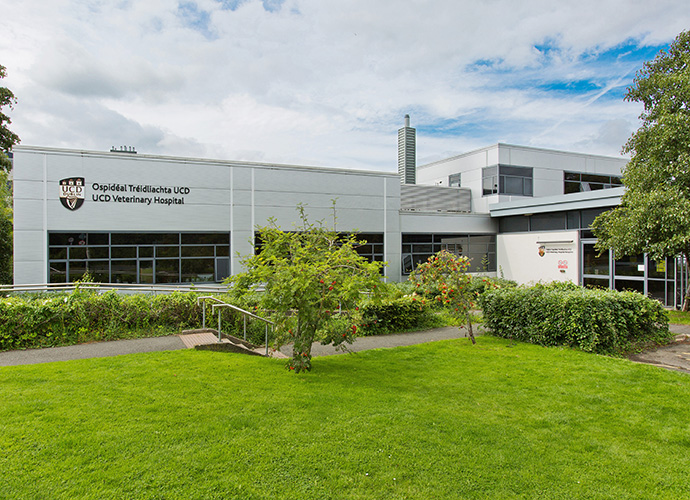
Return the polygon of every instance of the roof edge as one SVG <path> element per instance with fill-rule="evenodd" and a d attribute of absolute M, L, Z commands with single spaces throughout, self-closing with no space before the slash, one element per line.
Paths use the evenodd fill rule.
<path fill-rule="evenodd" d="M 245 161 L 213 159 L 209 158 L 155 155 L 155 154 L 101 151 L 22 145 L 13 147 L 13 151 L 40 154 L 55 154 L 112 158 L 128 159 L 132 160 L 141 159 L 156 161 L 165 161 L 179 163 L 198 163 L 221 166 L 230 166 L 260 168 L 270 168 L 291 169 L 313 171 L 321 171 L 333 173 L 343 173 L 398 178 L 398 172 L 393 172 L 370 170 L 363 170 L 348 168 L 301 165 Z"/>

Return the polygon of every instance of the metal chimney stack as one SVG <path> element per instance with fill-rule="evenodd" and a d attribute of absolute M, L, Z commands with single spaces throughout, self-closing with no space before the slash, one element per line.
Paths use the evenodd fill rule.
<path fill-rule="evenodd" d="M 407 113 L 405 116 L 405 127 L 398 129 L 398 168 L 401 184 L 416 184 L 416 130 L 410 126 L 410 117 Z"/>

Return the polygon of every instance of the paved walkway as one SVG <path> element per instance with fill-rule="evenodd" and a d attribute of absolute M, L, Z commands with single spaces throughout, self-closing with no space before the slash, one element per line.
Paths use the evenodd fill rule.
<path fill-rule="evenodd" d="M 425 331 L 356 338 L 352 345 L 347 346 L 349 351 L 356 352 L 379 348 L 388 348 L 418 344 L 441 340 L 461 338 L 465 336 L 465 329 L 461 333 L 457 327 L 445 327 Z M 316 343 L 312 345 L 312 356 L 324 356 L 344 353 L 331 345 L 323 345 Z M 281 352 L 288 356 L 292 356 L 292 349 L 290 345 L 286 345 L 281 348 Z M 475 335 L 480 334 L 474 326 Z"/>
<path fill-rule="evenodd" d="M 651 351 L 644 352 L 639 354 L 630 356 L 629 359 L 632 361 L 653 365 L 672 370 L 690 373 L 690 325 L 670 325 L 670 329 L 676 336 L 676 342 L 667 346 Z"/>
<path fill-rule="evenodd" d="M 35 349 L 20 350 L 0 352 L 0 366 L 5 366 L 44 363 L 51 362 L 114 356 L 128 354 L 183 349 L 187 348 L 178 334 L 172 336 L 99 342 L 69 346 Z"/>
<path fill-rule="evenodd" d="M 183 340 L 183 335 L 90 343 L 70 346 L 0 352 L 0 366 L 20 365 L 114 356 L 137 353 L 184 349 L 194 346 L 189 338 Z M 671 325 L 671 331 L 677 335 L 677 342 L 669 346 L 632 356 L 630 360 L 690 373 L 690 325 Z M 358 338 L 348 349 L 354 352 L 378 348 L 386 348 L 424 343 L 440 340 L 459 338 L 466 336 L 464 329 L 461 333 L 456 327 L 445 327 L 426 331 Z M 342 353 L 333 347 L 315 344 L 312 349 L 313 356 L 324 356 Z M 283 354 L 291 356 L 290 346 L 285 346 L 280 350 Z"/>
<path fill-rule="evenodd" d="M 0 366 L 6 366 L 30 364 L 114 356 L 144 352 L 150 352 L 182 349 L 194 347 L 194 342 L 190 342 L 192 335 L 172 335 L 172 336 L 90 343 L 70 346 L 0 352 Z M 446 327 L 420 332 L 357 338 L 350 348 L 353 352 L 377 348 L 383 348 L 417 344 L 438 340 L 457 338 L 464 336 L 456 327 Z M 314 344 L 312 352 L 314 356 L 320 356 L 338 354 L 343 351 L 337 351 L 331 346 L 323 346 L 319 344 Z M 281 351 L 286 355 L 291 356 L 291 350 L 289 346 L 284 346 Z M 212 341 L 216 341 L 216 337 L 208 336 Z"/>

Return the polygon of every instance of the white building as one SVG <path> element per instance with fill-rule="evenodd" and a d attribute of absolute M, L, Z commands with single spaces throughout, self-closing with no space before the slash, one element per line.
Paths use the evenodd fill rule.
<path fill-rule="evenodd" d="M 499 144 L 416 168 L 416 184 L 410 184 L 410 145 L 415 143 L 408 121 L 403 131 L 405 165 L 401 174 L 355 170 L 144 155 L 128 151 L 99 152 L 20 146 L 14 148 L 14 284 L 74 281 L 88 271 L 100 282 L 174 283 L 220 280 L 241 270 L 239 255 L 251 254 L 255 229 L 273 218 L 286 230 L 298 223 L 297 204 L 305 204 L 311 220 L 331 221 L 332 200 L 336 200 L 338 232 L 358 231 L 368 243 L 359 250 L 371 260 L 386 261 L 385 275 L 392 280 L 402 280 L 418 264 L 443 247 L 472 258 L 473 270 L 523 282 L 559 279 L 578 283 L 640 289 L 672 305 L 679 290 L 673 261 L 655 264 L 641 260 L 612 261 L 610 256 L 596 257 L 589 225 L 597 214 L 618 204 L 622 193 L 620 180 L 624 159 Z"/>

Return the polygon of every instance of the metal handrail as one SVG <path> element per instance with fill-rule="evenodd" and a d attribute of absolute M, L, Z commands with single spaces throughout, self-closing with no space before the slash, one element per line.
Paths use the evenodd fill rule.
<path fill-rule="evenodd" d="M 261 321 L 265 323 L 265 343 L 266 355 L 268 356 L 269 345 L 268 344 L 268 333 L 269 323 L 272 327 L 275 323 L 236 306 L 227 303 L 213 296 L 202 296 L 197 298 L 197 304 L 202 304 L 202 327 L 206 328 L 206 300 L 211 300 L 216 302 L 215 304 L 211 304 L 212 312 L 214 311 L 216 307 L 220 308 L 227 307 L 242 314 L 244 323 L 243 328 L 245 342 L 247 337 L 246 330 L 247 322 L 246 324 L 247 316 Z M 221 315 L 219 310 L 218 315 L 218 340 L 221 341 L 221 334 L 222 330 L 221 319 Z"/>

